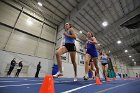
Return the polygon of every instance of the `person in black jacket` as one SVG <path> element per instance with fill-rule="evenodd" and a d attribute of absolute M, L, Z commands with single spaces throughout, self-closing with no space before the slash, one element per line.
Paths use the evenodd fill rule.
<path fill-rule="evenodd" d="M 20 72 L 21 72 L 23 66 L 22 61 L 20 61 L 17 68 L 17 73 L 16 71 L 15 77 L 18 77 Z"/>
<path fill-rule="evenodd" d="M 35 76 L 37 78 L 39 74 L 39 72 L 41 68 L 41 62 L 39 62 L 37 66 L 37 70 Z"/>
<path fill-rule="evenodd" d="M 138 78 L 138 73 L 136 73 L 136 78 Z"/>
<path fill-rule="evenodd" d="M 14 58 L 11 62 L 9 70 L 7 73 L 8 78 L 11 74 L 11 73 L 13 70 L 16 64 L 16 60 L 15 62 L 16 58 Z"/>

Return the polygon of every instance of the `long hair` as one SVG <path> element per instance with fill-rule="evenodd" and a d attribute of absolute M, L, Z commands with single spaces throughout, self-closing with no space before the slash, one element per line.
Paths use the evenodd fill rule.
<path fill-rule="evenodd" d="M 94 37 L 93 32 L 88 32 L 90 33 L 92 37 Z"/>
<path fill-rule="evenodd" d="M 69 22 L 70 28 L 74 26 L 70 23 Z"/>

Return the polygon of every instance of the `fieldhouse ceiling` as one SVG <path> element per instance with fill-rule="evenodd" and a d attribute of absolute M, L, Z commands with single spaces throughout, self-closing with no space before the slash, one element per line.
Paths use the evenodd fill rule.
<path fill-rule="evenodd" d="M 59 26 L 62 23 L 68 18 L 70 22 L 74 25 L 77 30 L 83 32 L 83 34 L 78 33 L 77 31 L 78 36 L 83 40 L 84 40 L 86 32 L 90 31 L 94 32 L 95 35 L 98 41 L 101 45 L 101 47 L 108 51 L 113 55 L 118 56 L 117 58 L 121 60 L 122 62 L 126 62 L 126 60 L 132 63 L 132 58 L 133 58 L 138 63 L 140 63 L 140 55 L 135 49 L 131 47 L 135 44 L 140 43 L 140 29 L 129 29 L 122 27 L 120 27 L 120 25 L 138 14 L 140 14 L 140 0 L 11 0 L 25 7 L 29 7 L 37 12 L 41 13 L 46 19 Z M 107 27 L 103 27 L 101 23 L 105 21 L 109 23 Z M 122 42 L 119 46 L 116 42 L 119 40 L 123 41 Z M 36 3 L 40 2 L 44 5 L 41 7 Z M 128 52 L 129 53 L 124 53 L 125 48 L 126 50 L 127 48 Z M 132 55 L 131 59 L 127 56 Z M 52 18 L 48 18 L 48 16 L 50 17 Z"/>

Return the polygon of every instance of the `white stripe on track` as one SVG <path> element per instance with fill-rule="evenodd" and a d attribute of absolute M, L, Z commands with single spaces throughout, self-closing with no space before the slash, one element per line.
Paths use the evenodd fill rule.
<path fill-rule="evenodd" d="M 18 81 L 0 81 L 1 82 L 10 82 L 8 83 L 13 82 L 20 82 Z"/>
<path fill-rule="evenodd" d="M 96 85 L 96 83 L 92 83 L 94 84 L 90 84 L 83 86 L 73 89 L 63 92 L 60 93 L 70 93 L 81 89 L 87 87 L 94 85 Z M 101 81 L 104 82 L 106 81 Z"/>
<path fill-rule="evenodd" d="M 93 85 L 95 85 L 95 82 L 94 84 L 90 84 L 80 87 L 70 90 L 63 92 L 60 93 L 68 93 L 73 92 L 80 89 Z"/>
<path fill-rule="evenodd" d="M 39 85 L 43 83 L 35 83 L 33 84 L 26 84 L 14 85 L 8 85 L 0 86 L 0 88 L 7 87 L 13 87 L 22 86 L 26 86 L 35 85 Z"/>
<path fill-rule="evenodd" d="M 24 82 L 22 81 L 18 80 L 16 81 L 15 80 L 13 81 L 8 80 L 10 81 L 0 81 L 1 82 L 10 82 L 8 83 L 13 82 Z M 44 81 L 42 80 L 26 80 L 29 81 Z"/>

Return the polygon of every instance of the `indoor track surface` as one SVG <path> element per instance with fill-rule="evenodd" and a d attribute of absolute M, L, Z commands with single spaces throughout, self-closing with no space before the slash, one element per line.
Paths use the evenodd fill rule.
<path fill-rule="evenodd" d="M 91 80 L 85 81 L 82 79 L 78 79 L 78 82 L 73 82 L 73 79 L 71 78 L 56 78 L 58 79 L 54 79 L 55 91 L 55 93 L 140 93 L 140 79 L 130 79 L 132 78 L 121 80 L 123 79 L 111 80 L 111 82 L 105 82 L 103 79 L 102 82 L 104 84 L 100 85 L 96 85 L 95 83 L 95 80 Z M 43 78 L 0 78 L 0 93 L 38 93 L 41 85 L 43 81 Z"/>

